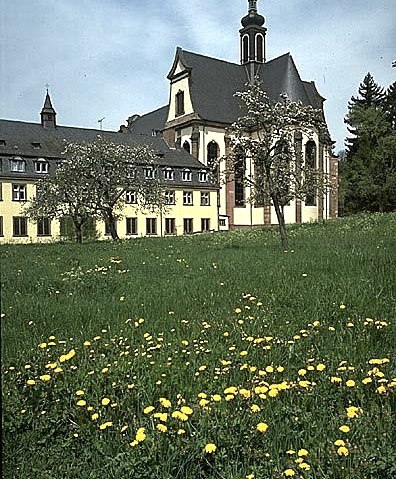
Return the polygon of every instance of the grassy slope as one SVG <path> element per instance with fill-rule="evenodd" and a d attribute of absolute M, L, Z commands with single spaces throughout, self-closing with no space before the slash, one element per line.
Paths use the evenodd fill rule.
<path fill-rule="evenodd" d="M 286 380 L 296 380 L 296 371 L 307 363 L 308 358 L 324 362 L 334 372 L 341 359 L 355 365 L 394 354 L 394 336 L 391 324 L 386 331 L 371 330 L 363 326 L 364 317 L 390 322 L 395 313 L 395 257 L 396 215 L 371 215 L 321 224 L 290 227 L 290 248 L 286 253 L 279 248 L 276 233 L 269 231 L 238 232 L 195 237 L 136 240 L 119 244 L 107 243 L 48 245 L 2 246 L 1 294 L 3 367 L 15 366 L 18 373 L 6 371 L 5 388 L 14 394 L 26 394 L 24 363 L 45 364 L 36 345 L 53 335 L 81 351 L 81 342 L 97 335 L 115 337 L 122 334 L 138 349 L 144 341 L 143 332 L 164 336 L 167 346 L 152 365 L 138 353 L 135 382 L 145 391 L 131 407 L 138 408 L 129 420 L 138 426 L 142 408 L 162 395 L 174 396 L 179 392 L 189 403 L 202 389 L 213 394 L 232 384 L 240 386 L 253 383 L 239 371 L 241 350 L 250 350 L 247 364 L 262 367 L 269 364 L 281 364 L 292 371 Z M 240 420 L 234 421 L 235 432 L 223 416 L 197 419 L 194 448 L 175 451 L 166 443 L 151 447 L 144 465 L 128 459 L 130 467 L 147 469 L 161 477 L 216 477 L 239 478 L 248 473 L 281 475 L 288 463 L 283 456 L 287 447 L 299 447 L 281 435 L 272 438 L 272 446 L 264 448 L 271 456 L 264 472 L 260 470 L 259 453 L 264 454 L 262 447 L 238 434 L 242 423 L 252 421 L 243 407 Z M 323 408 L 329 398 L 337 396 L 324 385 L 323 392 L 281 402 L 273 426 L 296 435 L 296 426 L 280 419 L 285 416 L 304 415 L 305 427 L 300 444 L 309 444 L 315 451 L 314 477 L 349 477 L 335 466 L 323 473 L 326 446 L 318 444 L 329 435 L 330 425 L 321 423 L 320 417 L 327 414 L 323 409 L 315 417 L 307 409 Z M 110 464 L 108 458 L 124 453 L 121 439 L 99 453 L 90 429 L 84 441 L 91 444 L 95 472 L 62 464 L 61 439 L 57 438 L 52 452 L 58 465 L 45 466 L 38 461 L 38 454 L 21 447 L 13 466 L 7 462 L 12 477 L 14 467 L 28 470 L 32 462 L 36 472 L 31 477 L 70 477 L 78 471 L 79 477 L 132 477 L 117 464 Z M 260 299 L 264 306 L 251 312 L 256 320 L 240 325 L 234 309 L 250 305 L 241 297 L 246 292 Z M 288 344 L 287 340 L 316 320 L 336 328 L 335 334 L 329 334 L 326 329 L 311 335 L 304 343 Z M 202 459 L 198 452 L 213 433 L 214 426 L 218 431 L 218 442 L 223 443 L 216 463 Z M 187 369 L 181 359 L 181 340 L 204 341 L 210 353 L 191 351 L 193 360 Z M 245 340 L 248 335 L 255 337 L 272 335 L 279 339 L 279 345 L 267 353 L 250 347 Z M 44 425 L 40 434 L 24 428 L 22 419 L 18 426 L 13 423 L 9 430 L 34 444 L 48 432 Z M 82 372 L 61 387 L 67 395 L 84 383 L 92 391 L 105 385 L 99 381 L 93 386 Z M 169 356 L 179 365 L 158 389 L 155 385 Z M 258 453 L 230 460 L 226 448 L 239 447 L 245 442 L 249 449 Z M 214 365 L 227 356 L 236 364 L 219 381 Z M 343 393 L 328 410 L 339 410 L 340 403 L 365 402 L 365 396 L 348 397 Z M 192 377 L 202 361 L 213 371 L 207 378 Z M 374 397 L 369 402 L 372 416 L 387 408 Z M 368 449 L 350 470 L 370 461 Z M 72 446 L 68 462 L 83 460 Z M 391 429 L 379 422 L 377 433 L 388 435 Z M 146 320 L 139 328 L 129 328 L 140 316 Z M 42 403 L 30 412 L 33 425 Z M 119 350 L 106 353 L 109 361 L 119 354 Z M 86 373 L 88 366 L 86 357 L 79 367 Z M 5 442 L 6 449 L 16 447 L 8 438 Z M 19 402 L 27 409 L 33 398 Z M 372 436 L 361 434 L 365 444 L 372 440 Z M 65 424 L 64 440 L 71 441 Z M 54 411 L 54 422 L 59 422 L 59 411 Z M 223 339 L 223 331 L 229 332 L 231 339 Z M 125 400 L 125 391 L 118 394 L 119 400 Z M 236 347 L 236 353 L 228 351 L 230 344 Z M 108 469 L 104 476 L 100 473 L 105 464 Z M 124 413 L 120 413 L 119 420 L 128 420 Z M 12 374 L 21 374 L 13 384 Z M 175 457 L 181 457 L 180 463 L 175 465 Z M 346 322 L 353 322 L 353 327 L 345 327 Z M 321 431 L 313 433 L 312 424 Z M 229 434 L 237 438 L 234 444 Z M 120 366 L 119 375 L 126 371 Z M 6 414 L 12 407 L 7 403 Z M 170 460 L 163 464 L 164 455 Z M 235 414 L 227 409 L 224 414 Z"/>

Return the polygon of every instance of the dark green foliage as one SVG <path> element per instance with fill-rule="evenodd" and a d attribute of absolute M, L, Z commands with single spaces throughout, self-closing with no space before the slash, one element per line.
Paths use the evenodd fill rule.
<path fill-rule="evenodd" d="M 349 110 L 345 121 L 348 125 L 348 131 L 355 136 L 348 138 L 346 156 L 340 162 L 340 201 L 342 213 L 346 215 L 364 211 L 394 211 L 396 207 L 396 143 L 395 120 L 395 84 L 391 85 L 385 94 L 380 86 L 375 83 L 373 78 L 369 72 L 359 87 L 359 97 L 353 97 L 349 103 Z"/>

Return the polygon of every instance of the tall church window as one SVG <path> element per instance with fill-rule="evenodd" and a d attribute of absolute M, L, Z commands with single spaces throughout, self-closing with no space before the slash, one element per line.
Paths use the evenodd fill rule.
<path fill-rule="evenodd" d="M 217 160 L 219 156 L 219 146 L 214 140 L 210 142 L 209 143 L 207 147 L 207 165 L 210 169 L 212 177 L 217 183 L 219 180 L 219 167 L 217 163 Z"/>
<path fill-rule="evenodd" d="M 186 150 L 190 155 L 191 150 L 190 147 L 190 143 L 186 140 L 183 144 L 183 146 L 184 150 Z"/>
<path fill-rule="evenodd" d="M 256 58 L 257 62 L 261 62 L 261 64 L 264 60 L 264 42 L 262 34 L 256 34 Z"/>
<path fill-rule="evenodd" d="M 245 156 L 241 153 L 237 153 L 234 166 L 234 182 L 235 202 L 235 206 L 245 206 L 245 187 L 244 183 L 245 171 Z"/>
<path fill-rule="evenodd" d="M 249 61 L 249 37 L 248 35 L 244 35 L 242 39 L 242 63 L 245 63 Z"/>
<path fill-rule="evenodd" d="M 305 163 L 306 167 L 312 170 L 316 168 L 316 150 L 317 152 L 316 143 L 311 140 L 306 143 L 305 148 Z M 313 187 L 307 194 L 305 200 L 305 205 L 310 206 L 316 206 L 316 192 Z"/>
<path fill-rule="evenodd" d="M 176 116 L 184 114 L 184 92 L 180 90 L 176 95 Z"/>

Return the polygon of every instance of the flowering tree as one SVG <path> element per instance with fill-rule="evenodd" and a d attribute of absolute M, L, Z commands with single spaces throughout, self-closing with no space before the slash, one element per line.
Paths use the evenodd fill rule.
<path fill-rule="evenodd" d="M 287 236 L 284 215 L 284 207 L 293 199 L 304 199 L 313 194 L 321 194 L 329 186 L 326 176 L 315 166 L 307 164 L 303 161 L 300 151 L 296 148 L 295 139 L 303 133 L 311 137 L 314 131 L 321 134 L 326 132 L 322 112 L 309 106 L 303 106 L 301 102 L 293 102 L 283 95 L 278 102 L 271 101 L 266 93 L 262 90 L 260 82 L 256 81 L 253 85 L 247 85 L 246 91 L 236 93 L 242 102 L 245 113 L 231 126 L 232 142 L 232 154 L 228 161 L 228 166 L 226 170 L 227 181 L 239 174 L 239 180 L 251 187 L 252 193 L 248 201 L 255 201 L 259 198 L 266 201 L 274 206 L 278 221 L 281 240 L 283 245 L 287 245 Z M 249 175 L 237 173 L 245 170 L 244 164 L 247 158 L 251 158 L 255 171 Z"/>
<path fill-rule="evenodd" d="M 27 205 L 26 212 L 29 216 L 36 218 L 44 216 L 55 218 L 69 216 L 74 224 L 77 242 L 82 242 L 82 226 L 91 218 L 100 218 L 105 221 L 113 239 L 119 239 L 116 227 L 116 221 L 125 202 L 125 192 L 131 189 L 139 199 L 139 208 L 152 210 L 163 208 L 164 202 L 164 195 L 162 186 L 155 174 L 156 167 L 155 163 L 156 155 L 146 146 L 138 146 L 132 147 L 122 144 L 116 144 L 98 136 L 94 142 L 67 142 L 63 154 L 64 159 L 58 166 L 54 175 L 38 182 L 36 188 L 36 197 Z M 145 168 L 152 171 L 148 178 L 144 173 Z"/>

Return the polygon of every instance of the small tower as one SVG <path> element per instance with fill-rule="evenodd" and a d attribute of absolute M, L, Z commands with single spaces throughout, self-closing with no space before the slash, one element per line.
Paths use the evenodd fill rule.
<path fill-rule="evenodd" d="M 240 31 L 240 36 L 241 64 L 247 67 L 250 82 L 253 82 L 255 75 L 256 75 L 260 65 L 265 63 L 266 58 L 265 51 L 265 39 L 267 29 L 263 26 L 265 22 L 265 18 L 257 12 L 257 0 L 248 0 L 248 14 L 242 18 L 241 23 L 243 27 Z"/>
<path fill-rule="evenodd" d="M 41 124 L 43 128 L 55 128 L 56 126 L 56 113 L 52 105 L 48 90 L 47 88 L 47 90 L 44 105 L 41 112 Z"/>

